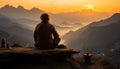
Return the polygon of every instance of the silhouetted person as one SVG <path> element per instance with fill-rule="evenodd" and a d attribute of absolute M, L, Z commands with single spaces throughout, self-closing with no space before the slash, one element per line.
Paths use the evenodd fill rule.
<path fill-rule="evenodd" d="M 91 58 L 93 55 L 89 53 L 85 53 L 84 56 L 84 58 L 85 62 L 83 63 L 87 64 L 91 64 L 92 62 L 91 63 Z"/>
<path fill-rule="evenodd" d="M 9 49 L 10 47 L 10 46 L 7 42 L 6 48 Z"/>
<path fill-rule="evenodd" d="M 41 20 L 41 23 L 36 26 L 34 33 L 35 47 L 39 49 L 51 49 L 56 48 L 56 47 L 60 41 L 59 35 L 58 34 L 54 27 L 54 26 L 49 23 L 49 15 L 45 13 L 46 14 L 42 14 L 40 18 L 41 18 L 42 22 Z"/>
<path fill-rule="evenodd" d="M 1 48 L 6 48 L 6 42 L 7 44 L 6 39 L 2 39 L 1 44 Z"/>

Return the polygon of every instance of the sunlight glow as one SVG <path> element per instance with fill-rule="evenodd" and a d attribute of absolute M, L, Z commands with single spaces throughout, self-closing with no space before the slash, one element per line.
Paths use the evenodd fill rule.
<path fill-rule="evenodd" d="M 7 4 L 9 4 L 15 7 L 16 7 L 20 5 L 24 6 L 26 9 L 30 9 L 34 7 L 38 8 L 47 12 L 56 13 L 67 12 L 71 12 L 80 11 L 84 9 L 94 10 L 98 11 L 109 12 L 120 12 L 120 8 L 119 10 L 120 5 L 119 2 L 120 4 L 120 0 L 0 0 L 0 8 Z"/>
<path fill-rule="evenodd" d="M 94 10 L 94 5 L 92 5 L 88 4 L 90 5 L 85 5 L 86 7 L 86 9 L 93 10 Z"/>

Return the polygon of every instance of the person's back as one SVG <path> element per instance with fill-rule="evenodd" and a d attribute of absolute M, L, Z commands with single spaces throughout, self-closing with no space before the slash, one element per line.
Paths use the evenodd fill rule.
<path fill-rule="evenodd" d="M 40 24 L 38 24 L 35 30 L 34 35 L 35 43 L 35 47 L 41 49 L 51 49 L 56 47 L 60 40 L 59 36 L 55 29 L 53 25 L 49 24 L 48 20 L 49 22 L 49 16 L 47 14 L 43 14 L 41 17 L 42 21 Z M 57 40 L 57 44 L 56 42 Z"/>

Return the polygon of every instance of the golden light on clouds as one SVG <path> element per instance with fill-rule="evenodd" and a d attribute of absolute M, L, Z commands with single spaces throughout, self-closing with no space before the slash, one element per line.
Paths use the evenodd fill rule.
<path fill-rule="evenodd" d="M 5 6 L 3 5 L 9 4 L 16 7 L 19 5 L 21 5 L 28 9 L 31 9 L 32 7 L 36 7 L 42 10 L 53 13 L 67 12 L 80 11 L 84 9 L 93 9 L 98 11 L 111 12 L 118 12 L 120 11 L 119 6 L 120 8 L 119 2 L 120 4 L 120 0 L 0 0 L 0 7 Z M 83 6 L 87 5 L 86 6 L 86 7 Z"/>
<path fill-rule="evenodd" d="M 85 9 L 94 10 L 94 5 L 89 4 L 84 6 L 87 8 Z"/>

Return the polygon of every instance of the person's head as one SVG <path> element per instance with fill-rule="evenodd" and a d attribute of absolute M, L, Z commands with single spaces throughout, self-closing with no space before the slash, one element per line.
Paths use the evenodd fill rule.
<path fill-rule="evenodd" d="M 46 13 L 45 13 L 40 16 L 42 17 L 40 17 L 43 22 L 48 22 L 49 20 L 49 15 Z"/>

